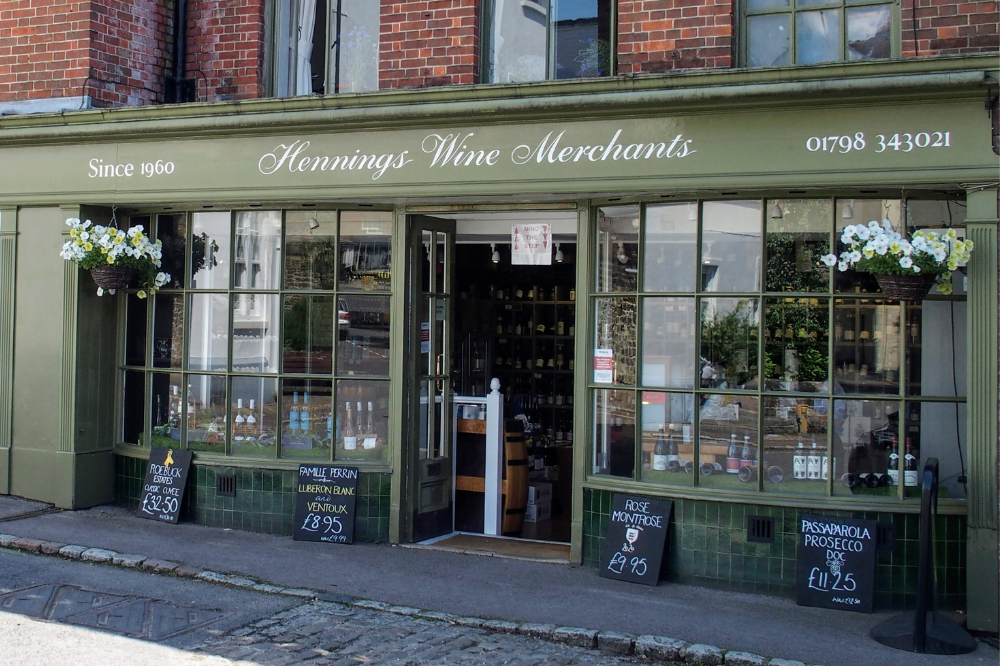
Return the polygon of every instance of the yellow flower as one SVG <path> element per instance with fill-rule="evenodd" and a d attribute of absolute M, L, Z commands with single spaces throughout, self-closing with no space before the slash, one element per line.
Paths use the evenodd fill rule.
<path fill-rule="evenodd" d="M 107 263 L 109 264 L 113 264 L 114 262 L 114 258 L 110 256 L 108 256 L 107 259 Z"/>
<path fill-rule="evenodd" d="M 83 245 L 83 241 L 78 238 L 77 238 L 74 243 L 76 246 L 80 246 Z"/>
<path fill-rule="evenodd" d="M 137 293 L 137 297 L 140 299 L 144 299 L 147 297 L 147 293 L 143 290 L 139 290 Z"/>
<path fill-rule="evenodd" d="M 102 247 L 101 250 L 102 253 L 106 255 L 108 252 L 108 248 L 104 247 Z"/>
<path fill-rule="evenodd" d="M 92 243 L 88 242 L 87 241 L 84 245 L 84 249 L 88 252 L 92 250 L 94 248 L 93 247 Z"/>
<path fill-rule="evenodd" d="M 70 235 L 75 238 L 77 237 L 79 232 L 78 231 L 76 228 L 74 228 L 69 231 Z"/>

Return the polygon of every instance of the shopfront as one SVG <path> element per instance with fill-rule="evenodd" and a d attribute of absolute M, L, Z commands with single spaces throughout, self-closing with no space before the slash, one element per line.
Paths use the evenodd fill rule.
<path fill-rule="evenodd" d="M 989 535 L 996 536 L 996 170 L 981 59 L 970 58 L 954 73 L 857 69 L 856 79 L 757 81 L 738 95 L 721 75 L 685 89 L 665 77 L 632 87 L 621 81 L 540 85 L 535 96 L 495 89 L 484 100 L 454 99 L 455 91 L 376 94 L 343 100 L 304 100 L 85 113 L 0 122 L 0 479 L 0 490 L 76 508 L 109 501 L 136 502 L 148 446 L 178 446 L 196 452 L 184 515 L 200 523 L 288 534 L 291 530 L 294 472 L 301 462 L 343 463 L 361 470 L 356 538 L 409 543 L 480 529 L 475 484 L 455 468 L 456 423 L 478 417 L 456 407 L 462 398 L 483 398 L 497 377 L 505 418 L 522 415 L 530 480 L 552 503 L 509 535 L 529 541 L 568 544 L 566 558 L 593 565 L 597 559 L 614 491 L 675 499 L 667 578 L 783 595 L 794 585 L 797 516 L 806 511 L 877 518 L 896 541 L 879 558 L 878 601 L 885 606 L 908 603 L 915 585 L 916 492 L 907 473 L 931 457 L 942 462 L 940 594 L 953 607 L 989 603 L 966 593 L 967 571 L 989 576 Z M 951 228 L 977 245 L 973 260 L 955 275 L 952 294 L 934 292 L 919 304 L 887 300 L 874 282 L 820 265 L 846 225 L 888 220 L 898 229 Z M 133 292 L 97 297 L 89 276 L 58 258 L 67 216 L 142 225 L 162 243 L 170 283 L 147 300 Z M 519 228 L 545 228 L 548 258 L 535 265 L 513 260 Z M 748 540 L 750 517 L 774 518 L 771 542 Z"/>

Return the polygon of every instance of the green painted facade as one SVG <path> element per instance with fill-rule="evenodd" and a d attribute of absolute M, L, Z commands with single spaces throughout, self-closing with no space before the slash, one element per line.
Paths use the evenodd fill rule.
<path fill-rule="evenodd" d="M 978 246 L 968 274 L 968 407 L 969 501 L 942 502 L 937 561 L 942 602 L 969 610 L 970 627 L 997 630 L 997 157 L 990 144 L 990 119 L 984 106 L 1000 77 L 995 55 L 877 63 L 848 63 L 781 70 L 707 72 L 688 75 L 374 93 L 367 95 L 140 108 L 0 119 L 0 491 L 78 508 L 113 501 L 133 507 L 140 487 L 145 451 L 116 442 L 123 309 L 115 299 L 95 297 L 89 278 L 57 257 L 69 215 L 106 220 L 112 208 L 139 210 L 183 209 L 375 204 L 395 210 L 394 248 L 405 248 L 407 215 L 480 205 L 495 209 L 561 204 L 579 211 L 579 256 L 592 256 L 592 207 L 614 200 L 853 196 L 946 196 L 967 200 L 967 230 Z M 709 488 L 675 488 L 588 476 L 590 443 L 581 435 L 574 452 L 572 551 L 577 561 L 595 562 L 612 491 L 664 496 L 676 500 L 668 569 L 670 580 L 777 594 L 790 593 L 796 517 L 806 510 L 872 518 L 897 525 L 898 550 L 879 555 L 878 600 L 884 606 L 907 605 L 915 583 L 915 502 L 748 494 Z M 184 517 L 205 524 L 288 535 L 295 463 L 196 456 Z M 410 477 L 402 418 L 391 425 L 388 460 L 363 464 L 357 538 L 374 541 L 406 541 Z M 392 271 L 392 348 L 405 348 L 405 270 Z M 878 151 L 878 135 L 942 133 L 939 148 Z M 744 519 L 750 514 L 774 515 L 780 531 L 775 545 L 747 545 Z M 435 163 L 437 137 L 471 134 L 472 162 Z M 587 285 L 593 284 L 593 265 L 578 261 L 577 331 L 593 328 Z M 391 413 L 404 413 L 406 360 L 397 352 L 390 361 Z M 236 473 L 237 498 L 215 496 L 215 473 L 224 469 Z M 580 369 L 591 360 L 590 338 L 578 334 L 574 354 Z M 573 431 L 591 433 L 593 415 L 577 407 Z M 329 168 L 335 157 L 369 155 L 363 166 Z M 574 404 L 588 405 L 588 378 L 578 372 Z M 820 148 L 828 136 L 851 136 L 850 149 Z"/>

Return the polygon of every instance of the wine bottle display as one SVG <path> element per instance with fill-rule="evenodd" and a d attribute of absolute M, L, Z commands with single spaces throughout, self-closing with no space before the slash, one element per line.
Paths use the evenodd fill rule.
<path fill-rule="evenodd" d="M 667 471 L 668 448 L 664 434 L 664 429 L 660 428 L 655 444 L 653 454 L 653 469 L 657 471 Z"/>
<path fill-rule="evenodd" d="M 803 441 L 797 442 L 796 452 L 793 458 L 793 479 L 799 480 L 800 479 L 807 479 L 807 457 L 805 453 Z"/>
<path fill-rule="evenodd" d="M 738 453 L 736 434 L 732 432 L 731 436 L 726 461 L 726 472 L 730 474 L 738 474 L 740 465 L 740 459 Z"/>
<path fill-rule="evenodd" d="M 345 450 L 356 450 L 357 446 L 357 439 L 351 407 L 351 402 L 347 401 L 346 404 L 346 416 L 344 429 L 343 442 Z"/>

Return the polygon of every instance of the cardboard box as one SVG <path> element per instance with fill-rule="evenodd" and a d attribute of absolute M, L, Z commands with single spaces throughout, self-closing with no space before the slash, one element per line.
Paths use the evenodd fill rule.
<path fill-rule="evenodd" d="M 545 502 L 540 504 L 529 504 L 526 508 L 525 517 L 525 521 L 533 523 L 552 519 L 552 507 L 551 502 Z"/>
<path fill-rule="evenodd" d="M 551 502 L 553 495 L 553 484 L 550 482 L 531 481 L 528 486 L 528 497 L 527 501 L 528 505 L 547 503 Z"/>

